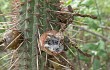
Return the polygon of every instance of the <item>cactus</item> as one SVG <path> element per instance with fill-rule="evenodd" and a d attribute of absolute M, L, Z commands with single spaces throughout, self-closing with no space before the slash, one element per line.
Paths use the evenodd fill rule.
<path fill-rule="evenodd" d="M 11 61 L 8 62 L 11 62 L 6 64 L 8 65 L 4 67 L 1 69 L 6 69 L 11 70 L 15 69 L 16 70 L 73 70 L 75 69 L 74 66 L 71 61 L 75 61 L 73 59 L 70 61 L 68 56 L 65 50 L 65 45 L 67 50 L 68 48 L 69 52 L 71 52 L 73 56 L 75 56 L 70 46 L 74 46 L 75 49 L 80 53 L 88 57 L 91 57 L 91 55 L 89 55 L 83 52 L 77 47 L 76 48 L 76 44 L 75 40 L 73 40 L 64 35 L 64 33 L 63 33 L 66 27 L 73 22 L 73 18 L 74 16 L 89 17 L 94 19 L 98 18 L 91 15 L 84 15 L 79 13 L 75 13 L 70 5 L 67 7 L 66 8 L 62 7 L 61 8 L 61 4 L 60 0 L 19 0 L 12 0 L 12 7 L 11 5 L 12 11 L 12 24 L 10 28 L 7 31 L 3 38 L 0 42 L 0 44 L 3 44 L 4 42 L 5 50 L 8 49 L 10 53 L 5 56 L 1 58 L 0 59 L 0 60 L 4 59 L 4 57 L 10 57 Z M 76 64 L 78 63 L 76 62 L 75 62 Z M 77 25 L 76 27 L 78 27 Z"/>
<path fill-rule="evenodd" d="M 64 29 L 67 23 L 68 25 L 66 17 L 69 18 L 68 14 L 63 13 L 59 12 L 61 11 L 61 7 L 60 6 L 61 4 L 59 0 L 21 0 L 12 0 L 12 7 L 11 5 L 12 11 L 12 24 L 8 30 L 7 31 L 4 38 L 3 39 L 0 43 L 6 43 L 5 48 L 6 46 L 5 51 L 6 49 L 10 51 L 10 53 L 5 56 L 12 57 L 9 59 L 11 59 L 10 63 L 8 63 L 6 68 L 9 70 L 15 69 L 16 70 L 51 70 L 51 68 L 57 70 L 61 70 L 65 68 L 71 68 L 67 66 L 72 66 L 70 62 L 68 61 L 65 53 L 64 52 L 64 44 L 62 43 L 64 38 L 63 33 L 62 35 L 63 27 Z M 41 38 L 44 44 L 46 41 L 50 40 L 53 45 L 45 47 L 44 45 L 43 47 L 44 49 L 41 48 L 40 40 Z M 50 38 L 47 40 L 48 34 L 50 34 Z M 50 48 L 51 49 L 46 49 L 48 47 Z M 48 45 L 49 42 L 47 42 L 47 44 Z M 62 18 L 63 16 L 64 15 L 64 18 Z M 4 57 L 0 58 L 3 59 L 3 58 Z M 54 40 L 54 43 L 52 43 L 53 42 Z M 59 50 L 60 47 L 60 52 Z M 50 51 L 49 53 L 47 52 Z M 51 53 L 53 54 L 48 54 Z M 46 37 L 45 35 L 46 33 Z M 45 36 L 45 40 L 44 38 Z M 54 35 L 51 35 L 52 34 Z M 17 43 L 18 42 L 20 43 Z M 56 43 L 58 44 L 55 44 Z"/>
<path fill-rule="evenodd" d="M 71 6 L 69 4 L 68 8 L 65 8 L 61 7 L 61 3 L 60 0 L 21 0 L 12 0 L 12 24 L 11 26 L 5 35 L 4 39 L 0 41 L 0 45 L 1 44 L 5 42 L 6 44 L 6 49 L 12 48 L 10 50 L 10 54 L 8 54 L 5 56 L 11 55 L 8 57 L 12 56 L 10 63 L 7 63 L 7 67 L 4 68 L 7 68 L 9 70 L 14 70 L 12 69 L 19 70 L 69 70 L 74 70 L 74 66 L 71 61 L 73 60 L 73 59 L 70 61 L 68 56 L 66 55 L 65 50 L 65 45 L 73 55 L 74 56 L 75 56 L 71 48 L 67 46 L 75 46 L 73 47 L 77 49 L 76 50 L 86 56 L 90 56 L 88 54 L 84 53 L 75 45 L 75 41 L 72 40 L 65 36 L 64 35 L 63 33 L 66 27 L 73 22 L 73 18 L 74 16 L 89 17 L 94 19 L 97 18 L 90 15 L 83 15 L 78 13 L 74 13 Z M 0 60 L 4 58 L 3 56 Z M 8 45 L 7 43 L 8 41 Z M 9 31 L 10 30 L 12 31 Z M 14 34 L 15 33 L 17 34 Z M 11 37 L 13 38 L 10 38 Z M 17 43 L 18 42 L 20 43 Z"/>
<path fill-rule="evenodd" d="M 69 4 L 67 7 L 63 7 L 60 0 L 13 0 L 11 1 L 12 7 L 11 5 L 12 10 L 11 24 L 9 30 L 8 28 L 6 32 L 4 35 L 3 39 L 0 39 L 0 50 L 2 47 L 3 51 L 5 49 L 6 51 L 9 50 L 9 53 L 1 58 L 0 59 L 1 60 L 4 60 L 9 61 L 5 64 L 1 64 L 3 63 L 0 61 L 0 65 L 1 63 L 0 69 L 5 70 L 14 70 L 12 69 L 19 70 L 72 70 L 80 68 L 81 70 L 80 66 L 79 53 L 85 55 L 83 56 L 91 57 L 91 55 L 83 52 L 77 47 L 76 42 L 80 41 L 81 42 L 83 40 L 79 40 L 85 35 L 81 33 L 79 33 L 80 28 L 81 29 L 98 36 L 105 40 L 109 40 L 105 37 L 103 37 L 97 34 L 87 30 L 85 28 L 72 24 L 73 21 L 78 23 L 80 22 L 74 21 L 74 17 L 77 16 L 84 17 L 88 17 L 93 19 L 97 19 L 97 17 L 92 15 L 86 15 L 75 12 Z M 64 34 L 65 30 L 70 23 L 72 25 L 70 29 L 71 33 L 65 33 Z M 72 36 L 71 38 L 66 36 L 67 34 Z M 76 67 L 75 69 L 74 67 L 74 63 Z M 80 36 L 75 36 L 78 34 Z M 74 37 L 73 35 L 74 33 Z M 74 52 L 75 50 L 75 54 Z M 74 59 L 73 57 L 74 55 Z"/>
<path fill-rule="evenodd" d="M 39 47 L 38 42 L 40 35 L 49 30 L 60 30 L 60 26 L 58 24 L 57 26 L 58 20 L 58 19 L 54 13 L 54 10 L 55 11 L 59 11 L 60 9 L 60 4 L 59 0 L 31 0 L 21 1 L 21 2 L 18 0 L 13 0 L 15 1 L 11 4 L 14 4 L 13 6 L 14 12 L 17 14 L 14 14 L 16 18 L 14 18 L 12 19 L 13 27 L 12 29 L 16 29 L 21 31 L 23 35 L 24 39 L 23 43 L 20 46 L 16 52 L 17 53 L 13 53 L 13 58 L 12 65 L 10 65 L 9 69 L 24 70 L 44 70 L 47 63 L 47 62 L 46 58 L 44 58 L 48 55 L 44 53 L 41 53 L 41 51 Z M 18 6 L 14 7 L 14 6 L 15 5 L 19 5 Z M 51 12 L 52 10 L 53 12 Z M 46 62 L 44 62 L 45 60 Z"/>

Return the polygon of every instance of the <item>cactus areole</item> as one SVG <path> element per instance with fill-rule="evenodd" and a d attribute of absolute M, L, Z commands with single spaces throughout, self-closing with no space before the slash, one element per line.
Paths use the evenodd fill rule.
<path fill-rule="evenodd" d="M 63 44 L 61 42 L 63 38 L 62 34 L 59 34 L 61 33 L 54 30 L 49 30 L 51 31 L 48 31 L 42 34 L 39 40 L 39 42 L 41 49 L 42 50 L 51 55 L 56 55 L 61 53 L 62 51 L 63 53 L 64 48 Z"/>

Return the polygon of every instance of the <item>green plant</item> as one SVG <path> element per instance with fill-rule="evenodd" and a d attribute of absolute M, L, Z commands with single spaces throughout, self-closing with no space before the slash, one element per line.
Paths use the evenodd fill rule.
<path fill-rule="evenodd" d="M 0 33 L 2 34 L 1 37 L 3 36 L 3 32 L 4 32 L 6 28 L 8 32 L 8 29 L 15 30 L 13 29 L 20 30 L 24 39 L 23 41 L 17 49 L 13 50 L 9 50 L 8 54 L 1 53 L 5 56 L 0 57 L 0 64 L 3 64 L 0 68 L 2 70 L 8 70 L 6 69 L 13 70 L 11 69 L 20 70 L 45 70 L 45 69 L 49 70 L 53 69 L 58 70 L 63 70 L 63 68 L 69 68 L 72 70 L 81 70 L 82 68 L 88 70 L 98 70 L 100 69 L 105 70 L 109 69 L 109 60 L 110 46 L 109 41 L 110 43 L 109 37 L 109 33 L 110 33 L 109 29 L 109 24 L 108 19 L 109 21 L 109 8 L 105 8 L 106 6 L 109 7 L 109 5 L 107 5 L 103 6 L 103 2 L 105 4 L 109 4 L 109 1 L 105 2 L 107 1 L 101 0 L 100 2 L 95 0 L 73 0 L 75 1 L 69 0 L 65 2 L 62 0 L 63 4 L 58 0 L 12 0 L 12 2 L 10 2 L 12 11 L 11 24 L 12 22 L 11 26 L 8 22 L 9 26 L 8 27 L 4 24 L 2 23 L 0 27 L 4 29 L 2 30 L 1 28 Z M 50 31 L 51 30 L 55 30 L 58 32 L 62 33 L 64 38 L 61 42 L 65 46 L 64 49 L 64 53 L 62 54 L 51 56 L 53 55 L 48 55 L 46 51 L 41 49 L 39 43 L 39 38 L 46 32 Z M 1 16 L 1 21 L 5 21 L 3 17 L 5 16 Z M 6 18 L 7 21 L 10 21 L 10 18 Z M 3 7 L 1 7 L 3 11 L 7 13 L 7 11 L 3 10 Z M 10 4 L 8 2 L 6 6 Z M 99 6 L 101 6 L 102 10 L 101 10 Z M 96 17 L 92 15 L 97 15 L 97 17 Z M 0 2 L 4 3 L 5 2 L 1 1 Z M 9 58 L 10 59 L 12 60 L 10 62 Z M 106 12 L 107 14 L 103 13 Z M 50 37 L 48 36 L 50 38 L 51 38 L 51 34 Z M 0 48 L 3 49 L 1 46 Z M 53 36 L 53 37 L 57 38 L 54 36 Z M 5 62 L 8 61 L 7 63 Z"/>

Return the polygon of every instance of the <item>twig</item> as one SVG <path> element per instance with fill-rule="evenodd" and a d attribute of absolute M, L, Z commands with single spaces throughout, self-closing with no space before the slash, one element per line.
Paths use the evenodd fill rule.
<path fill-rule="evenodd" d="M 110 31 L 110 27 L 106 26 L 98 26 L 101 28 L 105 29 L 109 29 Z"/>
<path fill-rule="evenodd" d="M 72 70 L 74 70 L 74 67 L 69 60 L 68 61 L 65 57 L 60 54 L 61 58 L 63 59 L 68 63 Z"/>
<path fill-rule="evenodd" d="M 68 14 L 72 16 L 77 16 L 84 17 L 88 17 L 93 19 L 97 19 L 97 16 L 85 14 L 75 13 L 68 12 L 62 11 L 56 11 L 48 9 L 46 10 L 49 12 L 53 12 L 57 14 Z"/>
<path fill-rule="evenodd" d="M 55 63 L 55 64 L 65 68 L 70 68 L 68 67 L 63 65 L 52 60 L 48 59 L 50 62 Z"/>
<path fill-rule="evenodd" d="M 71 14 L 74 16 L 86 17 L 88 17 L 93 19 L 97 19 L 97 17 L 93 15 L 84 14 L 76 13 Z"/>
<path fill-rule="evenodd" d="M 9 23 L 10 24 L 12 22 L 0 22 L 0 24 L 5 23 Z"/>
<path fill-rule="evenodd" d="M 110 42 L 110 39 L 109 39 L 106 37 L 96 33 L 89 30 L 83 27 L 76 25 L 72 25 L 75 27 L 81 28 L 80 29 L 90 33 L 96 36 L 101 38 L 105 41 L 106 41 Z"/>
<path fill-rule="evenodd" d="M 14 65 L 15 65 L 18 60 L 19 62 L 19 60 L 22 55 L 22 53 L 13 63 L 9 68 L 8 70 L 11 70 Z"/>
<path fill-rule="evenodd" d="M 75 22 L 81 25 L 87 25 L 87 23 L 82 22 L 75 20 L 72 21 Z M 110 26 L 98 26 L 99 28 L 108 29 L 110 30 Z"/>
<path fill-rule="evenodd" d="M 87 53 L 86 53 L 81 50 L 75 45 L 74 41 L 73 41 L 69 38 L 70 41 L 72 45 L 77 51 L 85 56 L 90 57 L 91 57 L 91 55 Z"/>

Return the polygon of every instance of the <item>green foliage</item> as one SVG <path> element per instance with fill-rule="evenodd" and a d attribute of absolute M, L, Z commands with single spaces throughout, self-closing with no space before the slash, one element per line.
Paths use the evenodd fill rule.
<path fill-rule="evenodd" d="M 93 63 L 93 70 L 99 70 L 101 66 L 99 65 L 101 64 L 99 60 L 97 59 L 95 59 Z"/>
<path fill-rule="evenodd" d="M 108 38 L 110 38 L 110 31 L 109 29 L 105 29 L 101 28 L 101 26 L 110 27 L 109 19 L 110 17 L 110 4 L 109 6 L 110 1 L 106 0 L 75 0 L 71 2 L 71 0 L 67 1 L 69 2 L 66 2 L 66 6 L 69 5 L 70 5 L 74 8 L 72 9 L 77 9 L 73 11 L 78 12 L 82 14 L 96 15 L 99 18 L 95 20 L 90 18 L 74 17 L 76 19 L 74 20 L 79 22 L 75 22 L 73 23 L 76 25 L 83 26 L 89 30 L 99 34 Z M 98 37 L 96 37 L 90 33 L 86 32 L 83 33 L 85 34 L 80 34 L 82 35 L 81 37 L 84 37 L 80 40 L 84 39 L 82 40 L 87 40 L 87 43 L 79 44 L 79 46 L 81 49 L 81 50 L 94 56 L 96 58 L 92 58 L 95 60 L 93 60 L 93 64 L 90 70 L 99 70 L 99 69 L 103 70 L 107 70 L 106 65 L 107 67 L 106 63 L 109 63 L 108 59 L 110 59 L 110 57 L 108 55 L 110 51 L 110 44 L 107 44 L 106 41 L 103 40 Z M 83 55 L 79 55 L 79 57 L 81 61 L 90 62 L 91 58 L 84 57 Z M 80 39 L 80 37 L 81 36 L 77 34 L 77 38 Z M 74 28 L 74 30 L 79 30 L 75 28 Z M 73 34 L 74 36 L 74 33 Z M 75 54 L 75 51 L 74 52 Z"/>
<path fill-rule="evenodd" d="M 0 0 L 0 14 L 2 14 L 2 16 L 0 16 L 0 22 L 5 22 L 3 21 L 7 22 L 5 21 L 10 19 L 8 17 L 10 16 L 6 14 L 9 14 L 10 10 L 11 5 L 10 7 L 10 1 L 8 0 Z"/>
<path fill-rule="evenodd" d="M 10 4 L 10 1 L 8 0 L 0 0 L 0 36 L 4 33 L 7 28 L 7 26 L 8 26 L 6 22 L 8 22 L 10 18 L 7 17 L 10 15 L 6 15 L 10 12 L 10 6 L 9 8 Z M 3 23 L 2 24 L 2 22 L 3 22 Z M 5 22 L 5 23 L 4 24 L 4 22 Z"/>
<path fill-rule="evenodd" d="M 43 26 L 43 29 L 39 29 L 41 34 L 49 28 L 52 27 L 49 25 L 48 27 L 46 19 L 50 17 L 53 22 L 57 22 L 58 21 L 57 18 L 54 17 L 52 13 L 48 12 L 45 11 L 47 10 L 46 8 L 53 10 L 57 10 L 57 8 L 52 6 L 48 4 L 42 0 L 33 0 L 33 2 L 30 2 L 26 3 L 24 2 L 26 1 L 22 0 L 25 4 L 22 7 L 19 11 L 23 13 L 19 16 L 20 22 L 20 23 L 18 27 L 22 30 L 24 34 L 26 39 L 30 41 L 28 43 L 28 41 L 22 46 L 26 48 L 24 49 L 29 49 L 29 51 L 25 51 L 21 49 L 21 50 L 26 54 L 22 55 L 21 64 L 22 66 L 22 60 L 29 60 L 32 62 L 26 61 L 24 61 L 24 64 L 30 65 L 29 69 L 34 69 L 36 70 L 37 66 L 36 63 L 37 61 L 42 64 L 39 65 L 42 69 L 43 70 L 45 65 L 45 60 L 40 55 L 39 59 L 35 57 L 36 53 L 38 54 L 38 51 L 36 51 L 35 47 L 39 45 L 37 45 L 38 39 L 36 35 L 35 37 L 36 33 L 38 35 L 37 30 L 38 32 L 37 25 L 39 24 Z M 100 37 L 88 32 L 80 32 L 82 31 L 78 28 L 77 28 L 70 26 L 66 29 L 68 29 L 68 33 L 75 38 L 79 40 L 81 40 L 81 42 L 78 41 L 77 43 L 77 47 L 82 50 L 82 51 L 91 55 L 93 56 L 91 57 L 87 57 L 84 55 L 78 52 L 77 49 L 74 48 L 74 46 L 70 46 L 71 52 L 69 49 L 66 53 L 69 59 L 71 60 L 76 58 L 77 56 L 83 68 L 83 64 L 88 66 L 88 70 L 107 70 L 107 64 L 110 63 L 109 58 L 110 60 L 110 42 L 108 42 L 104 40 L 101 38 Z M 102 26 L 106 27 L 110 27 L 110 21 L 109 23 L 110 17 L 110 0 L 74 0 L 69 0 L 65 2 L 64 5 L 65 6 L 71 5 L 74 10 L 74 12 L 84 14 L 95 15 L 99 18 L 97 19 L 93 19 L 86 17 L 76 17 L 75 15 L 73 22 L 74 20 L 73 24 L 76 25 L 81 26 L 91 31 L 107 38 L 110 39 L 110 30 L 105 28 L 102 28 Z M 0 16 L 0 22 L 8 22 L 10 21 L 9 14 L 8 14 L 10 11 L 10 1 L 8 0 L 0 0 L 0 14 L 5 14 L 7 15 Z M 0 36 L 2 36 L 5 31 L 8 27 L 7 23 L 0 23 Z M 36 4 L 39 4 L 44 7 L 38 8 L 36 9 Z M 3 61 L 0 61 L 0 65 L 4 63 L 5 57 Z M 58 1 L 54 0 L 50 3 L 58 3 L 56 2 Z M 60 28 L 54 25 L 52 26 L 55 26 L 54 29 L 58 29 Z M 75 64 L 78 64 L 76 60 L 75 61 L 73 60 Z M 40 13 L 41 17 L 42 18 L 37 17 Z M 30 8 L 32 9 L 30 10 L 26 11 Z M 76 30 L 76 32 L 75 32 L 71 30 Z M 29 59 L 28 59 L 29 57 L 33 57 Z M 36 14 L 36 16 L 34 15 L 32 14 Z M 45 55 L 45 54 L 46 53 L 42 54 Z M 47 1 L 49 0 L 44 0 Z M 77 21 L 79 22 L 74 22 Z M 30 32 L 27 31 L 29 30 Z M 21 69 L 23 69 L 22 67 Z M 24 67 L 25 69 L 25 66 Z M 85 68 L 86 70 L 86 67 Z"/>

